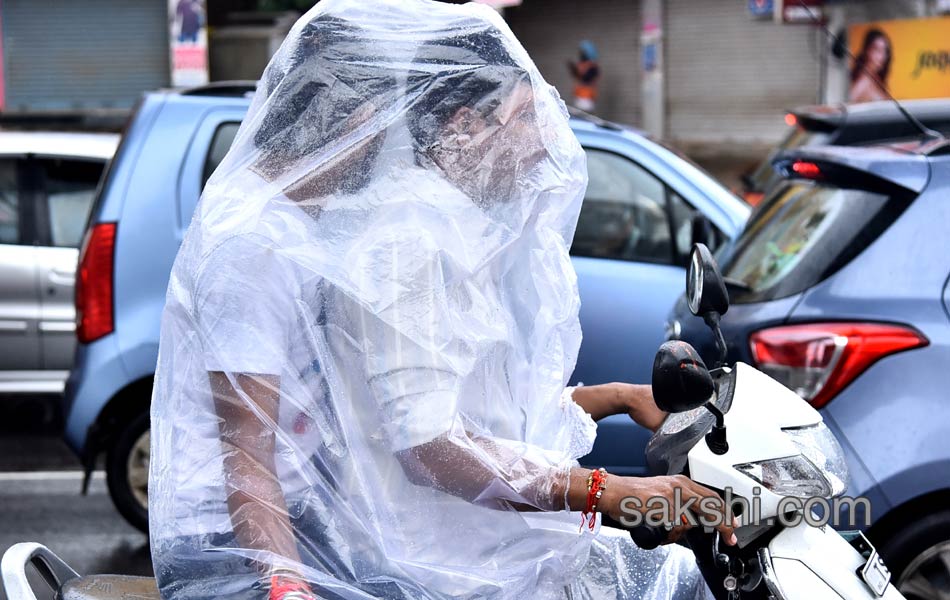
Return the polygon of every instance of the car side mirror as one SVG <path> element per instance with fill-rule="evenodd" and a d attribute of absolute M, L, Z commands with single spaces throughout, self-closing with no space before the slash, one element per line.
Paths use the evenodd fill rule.
<path fill-rule="evenodd" d="M 717 263 L 706 245 L 699 243 L 693 246 L 687 274 L 687 297 L 689 309 L 694 315 L 706 317 L 714 314 L 717 321 L 719 316 L 727 312 L 729 305 L 729 299 L 724 280 L 719 270 Z"/>
<path fill-rule="evenodd" d="M 715 388 L 713 380 L 705 364 L 697 352 L 690 344 L 680 341 L 668 341 L 661 345 L 655 357 L 652 375 L 652 388 L 655 403 L 660 409 L 670 413 L 685 412 L 703 405 L 712 398 Z"/>

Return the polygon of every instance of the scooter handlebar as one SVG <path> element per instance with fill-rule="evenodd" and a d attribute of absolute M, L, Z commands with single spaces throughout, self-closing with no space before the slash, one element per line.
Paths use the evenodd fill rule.
<path fill-rule="evenodd" d="M 669 539 L 669 530 L 662 527 L 653 526 L 645 524 L 630 528 L 606 515 L 602 515 L 602 526 L 612 527 L 629 531 L 632 539 L 637 546 L 646 550 L 651 550 L 656 548 L 661 545 Z"/>
<path fill-rule="evenodd" d="M 669 539 L 669 531 L 661 527 L 656 527 L 648 525 L 641 525 L 630 529 L 630 534 L 635 544 L 645 550 L 651 550 L 656 548 L 665 542 Z"/>

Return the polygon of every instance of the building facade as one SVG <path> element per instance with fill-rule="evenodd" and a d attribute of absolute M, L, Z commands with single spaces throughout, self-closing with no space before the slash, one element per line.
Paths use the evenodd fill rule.
<path fill-rule="evenodd" d="M 577 57 L 579 42 L 590 39 L 598 48 L 601 76 L 597 115 L 638 126 L 691 152 L 702 153 L 703 148 L 729 149 L 758 148 L 775 142 L 784 132 L 783 111 L 798 105 L 841 100 L 846 96 L 849 59 L 834 57 L 827 33 L 811 24 L 783 24 L 751 16 L 749 0 L 522 0 L 520 5 L 503 9 L 505 18 L 547 78 L 569 102 L 574 88 L 567 63 Z M 170 0 L 0 0 L 2 109 L 3 113 L 128 109 L 144 91 L 170 85 Z M 203 0 L 207 13 L 211 80 L 256 78 L 292 22 L 294 13 L 272 11 L 285 5 L 273 0 Z M 939 0 L 825 0 L 824 11 L 829 28 L 837 33 L 853 22 L 934 15 L 947 3 Z"/>
<path fill-rule="evenodd" d="M 778 23 L 774 18 L 754 18 L 748 3 L 730 0 L 524 0 L 520 6 L 505 9 L 505 18 L 547 78 L 568 101 L 572 96 L 572 83 L 566 62 L 576 57 L 581 40 L 594 41 L 599 50 L 602 75 L 597 114 L 608 119 L 633 124 L 696 154 L 725 151 L 751 155 L 776 142 L 785 133 L 784 111 L 799 105 L 843 101 L 846 96 L 849 59 L 832 55 L 833 40 L 824 29 L 813 24 Z M 937 0 L 895 0 L 825 1 L 823 10 L 829 31 L 840 34 L 848 24 L 881 19 L 922 17 L 937 14 L 941 9 Z M 658 44 L 645 54 L 650 40 Z"/>

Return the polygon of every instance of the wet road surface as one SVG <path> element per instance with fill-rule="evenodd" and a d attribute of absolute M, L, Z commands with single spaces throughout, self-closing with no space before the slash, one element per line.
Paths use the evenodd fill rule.
<path fill-rule="evenodd" d="M 59 437 L 60 421 L 56 400 L 8 399 L 0 398 L 0 554 L 17 541 L 35 541 L 44 544 L 81 574 L 101 572 L 142 575 L 151 575 L 151 567 L 147 537 L 127 524 L 113 507 L 107 492 L 103 472 L 96 473 L 87 496 L 80 496 L 81 473 L 78 461 Z M 0 600 L 7 599 L 0 589 Z"/>

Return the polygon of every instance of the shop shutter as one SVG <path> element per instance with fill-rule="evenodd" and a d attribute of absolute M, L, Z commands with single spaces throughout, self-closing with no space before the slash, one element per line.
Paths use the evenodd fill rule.
<path fill-rule="evenodd" d="M 784 111 L 795 106 L 819 102 L 822 31 L 810 25 L 781 25 L 770 21 L 757 21 L 750 17 L 745 3 L 732 0 L 668 0 L 665 4 L 664 46 L 666 67 L 667 136 L 685 145 L 696 142 L 774 143 L 785 133 Z"/>
<path fill-rule="evenodd" d="M 130 108 L 143 91 L 169 85 L 168 0 L 2 0 L 2 27 L 7 111 L 66 111 L 97 108 Z"/>

